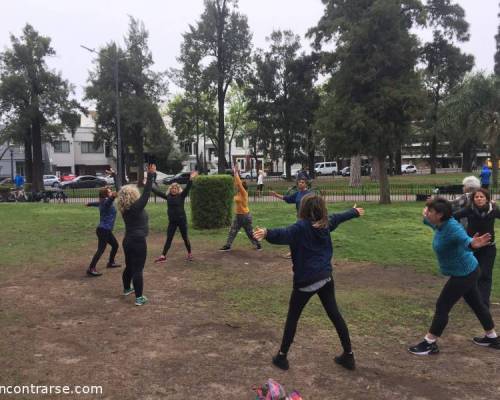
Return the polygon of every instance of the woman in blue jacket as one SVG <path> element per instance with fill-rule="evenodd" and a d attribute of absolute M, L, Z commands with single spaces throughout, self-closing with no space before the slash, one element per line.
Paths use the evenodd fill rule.
<path fill-rule="evenodd" d="M 348 369 L 354 370 L 355 366 L 348 329 L 336 303 L 332 273 L 332 263 L 333 249 L 330 233 L 341 223 L 364 214 L 364 209 L 355 207 L 343 213 L 328 215 L 324 199 L 315 194 L 308 194 L 302 199 L 299 211 L 299 220 L 294 224 L 285 228 L 271 229 L 257 228 L 254 233 L 254 237 L 259 241 L 265 239 L 270 243 L 290 246 L 293 265 L 293 289 L 291 294 L 288 313 L 283 338 L 279 352 L 272 360 L 274 365 L 284 370 L 289 368 L 287 354 L 295 335 L 299 318 L 303 309 L 313 295 L 318 295 L 328 316 L 337 330 L 343 349 L 343 354 L 335 359 L 337 363 Z"/>
<path fill-rule="evenodd" d="M 117 241 L 112 231 L 113 229 L 116 217 L 116 210 L 113 204 L 117 194 L 107 187 L 104 187 L 99 192 L 99 202 L 90 202 L 85 205 L 89 207 L 99 207 L 100 221 L 96 230 L 96 234 L 98 238 L 98 247 L 96 252 L 92 259 L 88 269 L 87 270 L 87 275 L 94 277 L 103 275 L 95 269 L 100 258 L 104 252 L 108 243 L 111 247 L 111 250 L 108 263 L 106 268 L 111 268 L 120 267 L 120 265 L 115 263 L 115 259 L 119 246 Z"/>
<path fill-rule="evenodd" d="M 434 229 L 435 233 L 432 245 L 437 257 L 440 270 L 442 274 L 450 277 L 442 290 L 437 302 L 434 317 L 430 328 L 423 341 L 416 345 L 409 348 L 410 353 L 417 355 L 438 354 L 437 338 L 441 336 L 448 322 L 448 315 L 452 308 L 462 297 L 471 308 L 479 320 L 485 331 L 484 337 L 474 337 L 473 342 L 478 345 L 500 349 L 500 342 L 494 328 L 494 324 L 490 312 L 481 299 L 477 284 L 479 276 L 478 260 L 473 256 L 473 250 L 486 246 L 490 243 L 491 235 L 487 233 L 480 236 L 476 234 L 473 238 L 469 237 L 462 226 L 452 217 L 452 206 L 446 199 L 437 197 L 428 201 L 427 206 L 423 211 L 424 223 Z"/>

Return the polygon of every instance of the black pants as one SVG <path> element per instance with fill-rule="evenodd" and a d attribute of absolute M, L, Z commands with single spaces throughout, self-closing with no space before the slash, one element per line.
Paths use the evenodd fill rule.
<path fill-rule="evenodd" d="M 466 276 L 460 277 L 451 277 L 444 286 L 437 301 L 435 313 L 429 333 L 439 337 L 443 332 L 448 322 L 448 317 L 449 313 L 455 304 L 463 297 L 474 313 L 479 320 L 485 331 L 489 331 L 495 327 L 489 310 L 484 304 L 481 298 L 477 284 L 480 272 L 478 267 L 476 270 Z"/>
<path fill-rule="evenodd" d="M 143 271 L 146 259 L 147 252 L 146 237 L 125 237 L 123 241 L 123 247 L 125 255 L 125 260 L 126 268 L 124 269 L 122 277 L 124 290 L 129 289 L 132 281 L 133 283 L 136 297 L 142 296 L 143 290 Z"/>
<path fill-rule="evenodd" d="M 96 252 L 92 259 L 90 264 L 89 269 L 95 269 L 98 262 L 100 258 L 104 252 L 107 244 L 111 245 L 111 250 L 109 258 L 109 264 L 114 263 L 115 257 L 119 247 L 119 245 L 111 230 L 106 229 L 98 227 L 96 230 L 96 234 L 98 238 L 98 247 Z"/>
<path fill-rule="evenodd" d="M 163 254 L 165 257 L 167 253 L 171 246 L 171 244 L 177 228 L 178 227 L 180 231 L 186 248 L 189 254 L 191 251 L 191 245 L 188 236 L 187 218 L 182 218 L 180 219 L 175 219 L 169 220 L 169 224 L 167 230 L 167 238 L 163 250 Z"/>
<path fill-rule="evenodd" d="M 281 346 L 280 351 L 286 355 L 294 339 L 299 318 L 305 306 L 313 295 L 318 294 L 322 304 L 327 314 L 334 326 L 341 341 L 342 346 L 345 352 L 351 352 L 351 346 L 349 334 L 347 326 L 340 312 L 336 303 L 333 279 L 315 292 L 303 292 L 297 289 L 293 289 L 290 299 L 288 314 Z"/>
<path fill-rule="evenodd" d="M 474 254 L 479 263 L 480 271 L 480 275 L 478 281 L 478 288 L 482 299 L 484 304 L 489 308 L 490 306 L 490 298 L 492 286 L 492 276 L 494 264 L 496 256 L 496 246 L 494 245 L 483 247 L 475 251 Z"/>

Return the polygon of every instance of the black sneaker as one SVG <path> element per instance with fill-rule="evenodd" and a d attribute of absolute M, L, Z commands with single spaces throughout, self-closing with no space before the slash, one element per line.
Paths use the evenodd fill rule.
<path fill-rule="evenodd" d="M 283 370 L 288 370 L 289 368 L 289 362 L 288 362 L 286 354 L 282 354 L 279 352 L 278 351 L 277 355 L 272 358 L 272 363 L 277 367 Z"/>
<path fill-rule="evenodd" d="M 261 251 L 262 250 L 262 246 L 260 243 L 256 245 L 256 249 L 257 251 Z"/>
<path fill-rule="evenodd" d="M 473 342 L 477 345 L 485 347 L 491 347 L 496 349 L 500 349 L 500 340 L 498 337 L 494 338 L 490 338 L 486 336 L 482 337 L 475 337 L 473 338 Z"/>
<path fill-rule="evenodd" d="M 120 264 L 113 262 L 114 263 L 109 263 L 107 264 L 107 268 L 117 268 L 121 267 L 121 264 Z"/>
<path fill-rule="evenodd" d="M 347 369 L 352 370 L 356 369 L 355 368 L 355 361 L 353 353 L 347 353 L 345 352 L 341 355 L 334 358 L 335 362 L 340 365 Z"/>
<path fill-rule="evenodd" d="M 425 340 L 423 340 L 423 341 L 415 346 L 408 348 L 408 351 L 413 354 L 418 355 L 430 355 L 439 353 L 439 349 L 436 342 L 432 343 L 430 343 Z"/>
<path fill-rule="evenodd" d="M 221 251 L 230 251 L 231 249 L 231 247 L 227 245 L 224 245 L 223 247 L 218 250 Z"/>
<path fill-rule="evenodd" d="M 86 273 L 90 276 L 93 277 L 101 276 L 103 274 L 94 269 L 88 269 Z"/>

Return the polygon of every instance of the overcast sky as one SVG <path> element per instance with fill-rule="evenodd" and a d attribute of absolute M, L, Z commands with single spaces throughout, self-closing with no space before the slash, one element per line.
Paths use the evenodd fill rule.
<path fill-rule="evenodd" d="M 76 86 L 76 97 L 81 97 L 94 56 L 81 48 L 80 44 L 96 49 L 111 41 L 118 41 L 121 45 L 128 26 L 128 14 L 143 21 L 150 35 L 149 43 L 155 62 L 154 70 L 163 71 L 176 66 L 181 40 L 181 34 L 187 30 L 188 26 L 198 20 L 203 10 L 203 0 L 91 0 L 79 1 L 57 0 L 18 0 L 2 2 L 0 17 L 0 51 L 10 46 L 10 33 L 19 36 L 25 23 L 31 23 L 40 34 L 51 37 L 57 55 L 48 62 L 51 67 L 62 72 L 63 77 Z M 323 6 L 320 0 L 240 0 L 239 5 L 240 11 L 248 16 L 250 29 L 253 33 L 253 46 L 262 48 L 266 47 L 265 39 L 273 29 L 289 29 L 303 36 L 308 29 L 316 24 L 323 13 Z M 462 45 L 463 49 L 475 56 L 476 69 L 492 72 L 495 47 L 494 37 L 498 24 L 498 0 L 457 0 L 466 12 L 466 18 L 470 25 L 471 39 L 469 43 Z"/>

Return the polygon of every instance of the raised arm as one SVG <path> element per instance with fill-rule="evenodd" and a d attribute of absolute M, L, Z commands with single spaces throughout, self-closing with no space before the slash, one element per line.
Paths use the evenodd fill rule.
<path fill-rule="evenodd" d="M 143 192 L 141 196 L 130 208 L 130 210 L 139 210 L 143 209 L 147 205 L 152 189 L 152 185 L 154 177 L 156 173 L 156 165 L 151 163 L 148 167 L 146 184 L 144 188 Z"/>
<path fill-rule="evenodd" d="M 197 171 L 193 171 L 190 175 L 190 179 L 187 184 L 184 190 L 182 191 L 181 196 L 185 199 L 188 195 L 192 187 L 192 181 L 198 176 L 198 172 Z"/>
<path fill-rule="evenodd" d="M 108 208 L 111 207 L 114 201 L 116 196 L 114 194 L 104 200 L 103 202 L 103 206 L 104 208 Z"/>
<path fill-rule="evenodd" d="M 340 224 L 354 218 L 356 218 L 364 214 L 364 210 L 361 208 L 357 208 L 355 204 L 354 207 L 347 211 L 340 213 L 331 214 L 329 217 L 329 230 L 332 231 L 336 229 Z"/>
<path fill-rule="evenodd" d="M 152 186 L 152 192 L 159 197 L 165 199 L 167 199 L 167 195 L 163 192 L 156 187 L 158 186 Z"/>

